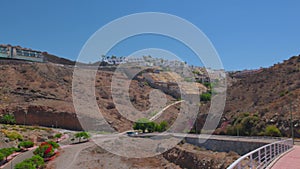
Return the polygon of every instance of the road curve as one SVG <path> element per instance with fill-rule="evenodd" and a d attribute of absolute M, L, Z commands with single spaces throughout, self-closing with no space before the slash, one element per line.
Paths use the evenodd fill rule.
<path fill-rule="evenodd" d="M 153 121 L 157 119 L 165 110 L 174 105 L 180 103 L 184 101 L 185 100 L 179 100 L 181 101 L 177 101 L 167 106 L 160 111 L 155 115 L 148 120 Z"/>
<path fill-rule="evenodd" d="M 3 169 L 13 169 L 16 164 L 21 162 L 26 159 L 30 158 L 34 155 L 33 153 L 35 149 L 31 149 L 33 150 L 30 150 L 26 152 L 20 154 L 14 158 L 6 164 L 5 165 L 4 167 L 3 165 Z"/>

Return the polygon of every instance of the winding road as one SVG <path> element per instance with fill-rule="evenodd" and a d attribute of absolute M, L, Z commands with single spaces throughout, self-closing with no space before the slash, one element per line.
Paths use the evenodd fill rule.
<path fill-rule="evenodd" d="M 21 162 L 26 159 L 30 158 L 34 155 L 33 153 L 35 149 L 31 149 L 33 150 L 30 150 L 26 152 L 22 153 L 18 155 L 2 167 L 4 168 L 2 169 L 13 169 L 16 164 Z"/>
<path fill-rule="evenodd" d="M 153 121 L 157 119 L 158 117 L 159 119 L 159 117 L 165 110 L 174 105 L 185 101 L 183 100 L 179 100 L 181 101 L 177 101 L 167 106 L 160 111 L 148 120 Z"/>

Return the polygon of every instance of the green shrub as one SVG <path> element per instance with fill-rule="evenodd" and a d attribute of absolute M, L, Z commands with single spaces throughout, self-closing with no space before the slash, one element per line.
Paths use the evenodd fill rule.
<path fill-rule="evenodd" d="M 25 160 L 20 163 L 16 164 L 15 169 L 34 169 L 39 168 L 44 165 L 44 159 L 38 155 L 36 155 L 31 158 Z"/>
<path fill-rule="evenodd" d="M 141 119 L 140 119 L 136 122 L 134 123 L 133 128 L 135 130 L 142 130 L 144 133 L 147 129 L 148 132 L 155 132 L 153 131 L 161 132 L 165 131 L 167 129 L 168 123 L 165 121 L 163 121 L 159 124 L 156 123 L 144 118 L 143 118 Z"/>
<path fill-rule="evenodd" d="M 5 156 L 1 153 L 0 154 L 0 161 L 4 160 Z"/>
<path fill-rule="evenodd" d="M 23 162 L 16 164 L 14 168 L 15 169 L 36 169 L 36 167 L 31 163 L 26 162 Z"/>
<path fill-rule="evenodd" d="M 14 153 L 16 149 L 14 148 L 3 148 L 1 149 L 0 150 L 0 154 L 2 154 L 5 158 L 7 161 L 7 157 L 13 153 Z"/>
<path fill-rule="evenodd" d="M 204 82 L 203 85 L 210 89 L 212 88 L 212 84 L 209 82 Z"/>
<path fill-rule="evenodd" d="M 274 125 L 270 125 L 266 127 L 265 131 L 265 135 L 270 136 L 280 137 L 281 135 L 281 133 L 279 129 Z"/>
<path fill-rule="evenodd" d="M 21 147 L 25 148 L 29 148 L 34 146 L 34 143 L 31 141 L 24 141 L 20 143 L 19 143 L 18 147 L 21 148 Z"/>
<path fill-rule="evenodd" d="M 162 132 L 167 130 L 168 124 L 166 121 L 162 121 L 159 125 L 161 129 L 159 132 Z"/>
<path fill-rule="evenodd" d="M 7 114 L 3 115 L 0 119 L 0 123 L 9 124 L 16 124 L 16 122 L 15 118 L 13 114 Z"/>
<path fill-rule="evenodd" d="M 50 157 L 54 155 L 54 149 L 51 144 L 50 144 L 46 142 L 44 143 L 42 143 L 34 152 L 35 155 L 38 155 L 44 158 L 46 158 Z"/>
<path fill-rule="evenodd" d="M 47 141 L 48 144 L 52 145 L 53 148 L 56 149 L 60 147 L 61 146 L 57 143 L 52 141 Z"/>
<path fill-rule="evenodd" d="M 53 136 L 56 138 L 61 138 L 62 136 L 62 134 L 60 133 L 58 133 Z"/>
<path fill-rule="evenodd" d="M 3 131 L 6 137 L 10 139 L 11 141 L 18 140 L 22 141 L 23 140 L 23 136 L 19 133 L 15 131 L 10 131 L 4 130 L 6 131 Z"/>
<path fill-rule="evenodd" d="M 236 118 L 235 118 L 232 124 L 233 125 L 229 125 L 226 130 L 226 134 L 231 135 L 252 136 L 255 135 L 259 134 L 256 128 L 259 122 L 259 118 L 257 116 L 253 116 L 249 114 L 251 113 L 242 113 Z"/>
<path fill-rule="evenodd" d="M 79 141 L 80 143 L 82 138 L 85 139 L 89 139 L 90 138 L 90 134 L 86 132 L 78 132 L 80 133 L 76 133 L 75 136 L 75 137 L 79 139 L 78 143 Z"/>
<path fill-rule="evenodd" d="M 211 94 L 209 93 L 202 93 L 200 96 L 200 100 L 203 101 L 210 101 L 211 99 Z"/>
<path fill-rule="evenodd" d="M 143 134 L 148 127 L 148 123 L 151 121 L 145 118 L 141 118 L 143 119 L 140 119 L 136 122 L 134 123 L 133 128 L 135 130 L 142 130 L 143 132 Z"/>

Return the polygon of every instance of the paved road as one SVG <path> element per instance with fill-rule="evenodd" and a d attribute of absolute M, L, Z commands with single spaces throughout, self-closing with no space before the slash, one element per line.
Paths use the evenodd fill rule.
<path fill-rule="evenodd" d="M 34 155 L 33 153 L 35 149 L 31 150 L 29 150 L 29 151 L 22 153 L 14 158 L 14 159 L 7 163 L 3 168 L 4 169 L 13 169 L 16 164 L 21 162 L 26 159 L 30 158 Z"/>
<path fill-rule="evenodd" d="M 300 146 L 294 146 L 294 149 L 282 157 L 273 165 L 271 169 L 300 169 Z"/>
<path fill-rule="evenodd" d="M 86 149 L 96 145 L 94 141 L 98 140 L 102 141 L 109 140 L 115 138 L 119 136 L 119 134 L 117 135 L 101 135 L 93 136 L 93 141 L 88 142 L 79 144 L 67 145 L 62 146 L 61 148 L 63 149 L 63 153 L 61 153 L 59 157 L 49 163 L 48 166 L 57 168 L 58 169 L 70 169 L 74 168 L 75 165 L 76 167 L 77 158 L 80 158 L 79 155 L 82 151 Z"/>
<path fill-rule="evenodd" d="M 281 139 L 285 139 L 286 138 L 272 137 L 254 137 L 236 136 L 217 135 L 213 135 L 201 134 L 202 135 L 197 134 L 193 134 L 175 133 L 151 133 L 147 134 L 142 134 L 139 136 L 144 137 L 149 137 L 161 135 L 170 135 L 179 138 L 185 138 L 183 137 L 190 138 L 208 139 L 221 140 L 233 141 L 248 142 L 256 142 L 267 143 L 271 143 L 277 141 Z"/>
<path fill-rule="evenodd" d="M 153 121 L 157 119 L 165 110 L 174 105 L 180 103 L 184 101 L 185 100 L 179 100 L 181 101 L 177 101 L 167 106 L 160 111 L 155 115 L 148 120 Z"/>
<path fill-rule="evenodd" d="M 125 134 L 127 132 L 123 132 L 123 133 L 107 135 L 93 135 L 92 138 L 93 141 L 84 143 L 83 144 L 67 145 L 62 146 L 63 151 L 62 152 L 59 157 L 54 160 L 54 161 L 50 162 L 48 166 L 50 166 L 54 168 L 58 168 L 71 169 L 75 166 L 81 152 L 86 149 L 95 145 L 94 141 L 98 142 L 96 141 L 104 142 L 102 141 L 113 139 Z M 274 142 L 274 139 L 270 138 L 256 138 L 227 136 L 207 135 L 202 135 L 188 134 L 188 135 L 177 133 L 164 133 L 162 134 L 165 135 L 172 135 L 178 138 L 179 137 L 185 137 L 183 136 L 195 138 L 194 137 L 198 138 L 199 137 L 203 139 L 205 138 L 208 139 L 230 140 L 247 141 L 255 141 L 255 142 L 259 141 L 268 143 L 273 142 Z M 150 134 L 145 134 L 145 136 L 155 136 L 160 135 L 163 133 L 152 133 Z"/>

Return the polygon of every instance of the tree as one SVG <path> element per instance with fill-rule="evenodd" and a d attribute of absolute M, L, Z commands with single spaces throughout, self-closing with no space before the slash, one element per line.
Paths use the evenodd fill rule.
<path fill-rule="evenodd" d="M 145 118 L 141 118 L 143 119 L 140 119 L 136 122 L 134 123 L 133 128 L 135 130 L 142 130 L 143 132 L 143 133 L 147 130 L 148 132 L 152 132 L 156 131 L 161 132 L 166 130 L 168 125 L 169 124 L 165 121 L 164 121 L 159 124 L 156 123 L 149 120 Z"/>
<path fill-rule="evenodd" d="M 148 122 L 150 123 L 146 123 L 146 128 L 150 134 L 151 133 L 154 132 L 157 124 L 153 122 Z"/>
<path fill-rule="evenodd" d="M 168 123 L 166 121 L 162 121 L 160 124 L 161 129 L 161 133 L 163 131 L 166 131 L 168 126 Z"/>
<path fill-rule="evenodd" d="M 90 135 L 86 132 L 78 132 L 80 133 L 76 133 L 75 136 L 75 137 L 79 139 L 79 143 L 80 143 L 82 138 L 85 139 L 91 138 L 90 137 Z"/>
<path fill-rule="evenodd" d="M 135 130 L 142 130 L 143 132 L 144 134 L 148 126 L 147 124 L 151 121 L 145 118 L 142 118 L 140 119 L 136 122 L 134 123 L 133 128 Z"/>
<path fill-rule="evenodd" d="M 0 153 L 4 155 L 6 161 L 7 161 L 7 157 L 13 153 L 14 152 L 14 148 L 2 148 L 1 150 L 0 148 Z"/>
<path fill-rule="evenodd" d="M 233 122 L 233 124 L 227 127 L 227 131 L 226 133 L 230 135 L 235 135 L 250 136 L 257 135 L 258 133 L 256 127 L 257 126 L 259 122 L 259 118 L 255 115 L 250 115 L 250 113 L 241 113 Z"/>

